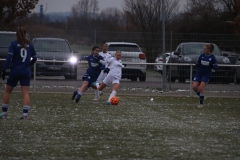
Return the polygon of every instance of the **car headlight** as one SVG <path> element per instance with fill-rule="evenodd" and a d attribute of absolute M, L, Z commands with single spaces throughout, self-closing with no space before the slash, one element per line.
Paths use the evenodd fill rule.
<path fill-rule="evenodd" d="M 240 60 L 237 60 L 236 63 L 236 65 L 240 65 Z"/>
<path fill-rule="evenodd" d="M 184 57 L 184 61 L 188 62 L 192 62 L 192 58 L 188 57 Z"/>
<path fill-rule="evenodd" d="M 75 56 L 73 56 L 69 58 L 68 61 L 73 64 L 76 64 L 78 60 L 77 59 Z"/>
<path fill-rule="evenodd" d="M 225 57 L 225 59 L 224 57 L 222 61 L 224 62 L 222 63 L 230 63 L 230 60 L 229 59 Z"/>

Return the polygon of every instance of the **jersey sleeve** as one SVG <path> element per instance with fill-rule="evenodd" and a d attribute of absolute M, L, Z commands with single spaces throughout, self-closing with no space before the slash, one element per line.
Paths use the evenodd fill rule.
<path fill-rule="evenodd" d="M 11 43 L 9 47 L 7 55 L 6 60 L 4 64 L 4 66 L 2 70 L 3 71 L 5 72 L 9 65 L 12 59 L 14 52 L 14 47 L 12 43 Z"/>
<path fill-rule="evenodd" d="M 107 59 L 107 63 L 109 63 L 109 64 L 113 62 L 114 58 L 115 57 L 109 57 L 111 58 Z"/>
<path fill-rule="evenodd" d="M 214 56 L 212 60 L 214 70 L 218 70 L 218 64 L 216 59 L 215 56 Z"/>
<path fill-rule="evenodd" d="M 201 65 L 201 59 L 202 55 L 201 54 L 195 64 L 196 67 L 200 67 Z"/>
<path fill-rule="evenodd" d="M 36 57 L 37 56 L 36 51 L 32 44 L 30 44 L 31 57 Z"/>

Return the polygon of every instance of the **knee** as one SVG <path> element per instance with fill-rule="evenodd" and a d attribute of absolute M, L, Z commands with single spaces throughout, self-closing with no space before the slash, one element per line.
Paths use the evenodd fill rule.
<path fill-rule="evenodd" d="M 192 88 L 195 92 L 196 91 L 198 90 L 198 86 L 194 85 L 193 84 Z"/>

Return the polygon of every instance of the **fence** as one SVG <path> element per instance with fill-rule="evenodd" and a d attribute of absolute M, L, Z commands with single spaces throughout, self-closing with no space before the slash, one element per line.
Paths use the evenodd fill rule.
<path fill-rule="evenodd" d="M 164 87 L 167 89 L 163 92 L 172 93 L 175 92 L 179 92 L 179 94 L 191 96 L 193 95 L 192 86 L 192 78 L 194 74 L 194 69 L 193 64 L 182 64 L 170 63 L 166 64 L 162 63 L 141 63 L 141 65 L 153 66 L 154 65 L 165 65 L 169 70 L 165 77 L 161 75 L 161 74 L 154 70 L 148 69 L 146 75 L 146 81 L 133 80 L 129 79 L 122 79 L 120 92 L 136 94 L 142 94 L 140 95 L 148 94 L 155 95 L 162 92 Z M 77 74 L 76 78 L 71 79 L 65 77 L 61 71 L 53 69 L 55 73 L 52 72 L 46 76 L 47 75 L 37 75 L 39 68 L 36 68 L 35 64 L 33 70 L 33 78 L 31 82 L 31 92 L 71 92 L 82 85 L 82 77 L 85 72 L 87 68 L 87 62 L 78 62 L 77 69 Z M 224 93 L 225 92 L 234 96 L 240 95 L 240 85 L 239 81 L 236 81 L 236 78 L 240 78 L 236 76 L 236 70 L 240 70 L 240 65 L 220 65 L 218 66 L 230 69 L 226 71 L 234 71 L 227 74 L 216 74 L 212 76 L 216 79 L 211 78 L 210 83 L 207 87 L 207 90 L 216 93 L 220 92 Z M 187 78 L 180 82 L 179 79 L 174 79 L 174 81 L 171 80 L 171 71 L 169 66 L 174 67 L 174 66 L 187 68 L 188 75 L 179 75 Z M 57 63 L 66 63 L 69 61 L 55 61 L 47 60 L 49 61 L 42 60 L 38 60 L 42 63 L 50 63 L 48 62 Z M 135 63 L 125 63 L 128 65 L 138 65 Z M 232 77 L 228 76 L 233 73 Z M 2 62 L 4 59 L 1 59 Z M 166 79 L 166 81 L 163 80 Z"/>
<path fill-rule="evenodd" d="M 69 30 L 55 30 L 57 29 L 49 30 L 37 30 L 29 29 L 28 33 L 32 39 L 36 37 L 50 37 L 63 38 L 67 39 L 75 52 L 75 56 L 79 57 L 83 55 L 89 55 L 91 52 L 91 47 L 94 45 L 100 45 L 105 42 L 124 41 L 137 43 L 142 49 L 146 55 L 147 59 L 147 64 L 146 80 L 145 82 L 126 79 L 122 79 L 121 85 L 124 90 L 139 92 L 136 91 L 143 90 L 149 93 L 161 92 L 162 90 L 167 91 L 175 91 L 173 90 L 186 91 L 186 95 L 192 95 L 190 74 L 194 74 L 195 71 L 191 64 L 178 64 L 174 63 L 162 64 L 160 65 L 166 65 L 167 71 L 166 76 L 163 76 L 154 70 L 155 60 L 158 56 L 162 54 L 161 50 L 162 48 L 162 34 L 133 32 L 114 32 L 91 30 L 92 31 Z M 37 75 L 33 78 L 32 83 L 31 90 L 36 92 L 39 91 L 71 91 L 81 85 L 81 78 L 86 69 L 86 64 L 79 62 L 76 68 L 67 68 L 65 72 L 77 72 L 76 76 L 55 76 L 62 72 L 59 67 L 52 67 L 53 71 L 46 76 L 38 75 L 38 68 L 32 68 L 33 72 Z M 240 51 L 240 39 L 239 35 L 224 35 L 202 34 L 188 34 L 174 33 L 166 33 L 166 51 L 169 52 L 173 51 L 180 42 L 209 42 L 217 44 L 221 50 L 228 51 L 232 51 L 236 53 Z M 207 87 L 208 90 L 225 92 L 223 91 L 230 91 L 234 93 L 240 91 L 239 85 L 240 73 L 239 65 L 235 65 L 237 58 L 240 54 L 236 54 L 236 57 L 229 56 L 232 65 L 224 66 L 223 72 L 215 71 L 209 85 Z M 48 61 L 44 60 L 37 60 L 40 62 L 48 64 L 53 63 L 63 64 L 67 61 L 56 61 L 52 62 L 51 58 Z M 183 71 L 183 76 L 174 76 L 175 71 Z M 225 70 L 230 70 L 229 72 L 225 72 Z M 1 56 L 0 58 L 5 58 Z"/>

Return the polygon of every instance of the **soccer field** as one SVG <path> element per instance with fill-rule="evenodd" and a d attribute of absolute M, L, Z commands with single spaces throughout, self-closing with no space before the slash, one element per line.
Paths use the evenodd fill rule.
<path fill-rule="evenodd" d="M 12 99 L 8 114 L 8 119 L 0 119 L 0 160 L 17 159 L 30 159 L 39 160 L 54 159 L 58 160 L 93 159 L 201 159 L 214 159 L 218 160 L 223 159 L 240 159 L 240 98 L 215 98 L 211 97 L 206 99 L 204 108 L 197 108 L 198 101 L 198 97 L 172 97 L 168 96 L 160 97 L 156 97 L 151 101 L 151 97 L 145 96 L 126 96 L 120 95 L 120 104 L 117 106 L 109 106 L 104 104 L 109 95 L 104 95 L 100 101 L 92 101 L 93 95 L 84 95 L 78 105 L 74 102 L 70 101 L 71 94 L 49 93 L 31 93 L 31 107 L 28 120 L 19 120 L 22 110 L 22 99 L 20 93 L 13 93 Z"/>

